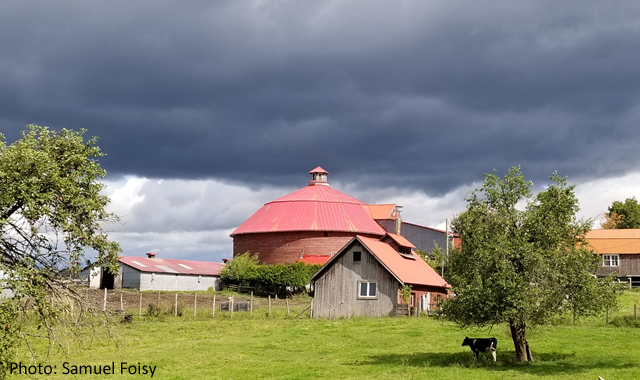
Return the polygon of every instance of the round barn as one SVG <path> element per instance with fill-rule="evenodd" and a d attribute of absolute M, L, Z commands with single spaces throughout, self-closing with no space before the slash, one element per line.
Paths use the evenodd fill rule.
<path fill-rule="evenodd" d="M 310 172 L 312 178 L 307 186 L 282 197 L 267 203 L 237 228 L 231 235 L 233 242 L 233 256 L 248 252 L 259 255 L 260 261 L 267 264 L 321 261 L 323 263 L 336 253 L 356 235 L 375 238 L 380 238 L 387 233 L 373 218 L 368 205 L 337 190 L 331 188 L 327 179 L 328 172 L 318 166 Z"/>

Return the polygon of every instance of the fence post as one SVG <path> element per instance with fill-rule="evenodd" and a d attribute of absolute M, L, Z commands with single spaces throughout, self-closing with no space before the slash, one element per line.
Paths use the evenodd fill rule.
<path fill-rule="evenodd" d="M 288 298 L 286 298 L 287 313 L 288 317 L 290 314 L 290 310 L 289 305 Z"/>
<path fill-rule="evenodd" d="M 268 299 L 268 313 L 270 317 L 271 315 L 271 298 L 269 294 Z"/>
<path fill-rule="evenodd" d="M 313 303 L 314 299 L 312 297 L 310 305 L 310 319 L 313 318 Z"/>
<path fill-rule="evenodd" d="M 216 317 L 215 316 L 215 302 L 216 296 L 214 293 L 213 297 L 212 314 L 212 318 Z"/>
<path fill-rule="evenodd" d="M 179 294 L 175 293 L 174 310 L 174 317 L 177 317 L 177 307 L 178 299 L 178 295 Z"/>
<path fill-rule="evenodd" d="M 634 304 L 634 320 L 637 320 L 637 304 Z"/>
<path fill-rule="evenodd" d="M 233 307 L 234 301 L 233 297 L 230 297 L 230 318 L 234 317 L 233 316 Z"/>
<path fill-rule="evenodd" d="M 250 306 L 250 317 L 252 317 L 253 301 L 253 291 L 251 291 Z"/>
<path fill-rule="evenodd" d="M 197 311 L 197 293 L 194 292 L 194 312 L 193 316 L 196 317 Z"/>
<path fill-rule="evenodd" d="M 124 312 L 123 301 L 123 296 L 121 292 L 120 297 L 120 310 L 123 310 Z"/>
<path fill-rule="evenodd" d="M 103 312 L 106 311 L 107 297 L 107 289 L 105 286 L 104 291 L 104 295 L 103 308 Z"/>
<path fill-rule="evenodd" d="M 608 325 L 609 321 L 609 310 L 607 306 L 606 313 L 606 325 Z"/>
<path fill-rule="evenodd" d="M 157 312 L 159 312 L 160 308 L 159 310 L 160 296 L 160 291 L 158 291 L 157 300 Z"/>
<path fill-rule="evenodd" d="M 139 317 L 141 317 L 142 305 L 142 294 L 140 291 L 139 296 Z"/>

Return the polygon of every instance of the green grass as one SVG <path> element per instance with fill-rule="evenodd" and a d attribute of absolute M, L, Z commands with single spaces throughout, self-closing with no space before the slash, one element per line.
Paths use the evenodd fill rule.
<path fill-rule="evenodd" d="M 120 362 L 139 363 L 157 366 L 154 378 L 161 379 L 450 379 L 597 379 L 599 375 L 606 379 L 640 379 L 640 328 L 606 326 L 603 316 L 573 323 L 541 327 L 529 332 L 529 338 L 535 362 L 527 364 L 515 363 L 513 346 L 506 326 L 499 326 L 490 331 L 463 331 L 454 325 L 429 318 L 361 318 L 330 320 L 316 320 L 287 318 L 282 313 L 268 318 L 262 309 L 251 320 L 246 313 L 234 313 L 234 320 L 226 314 L 216 314 L 215 320 L 202 314 L 195 318 L 137 318 L 131 325 L 117 325 L 118 347 L 104 341 L 94 344 L 90 352 L 78 350 L 69 352 L 67 357 L 56 355 L 47 360 L 60 372 L 64 361 L 79 365 L 116 363 L 117 370 Z M 485 357 L 474 363 L 470 350 L 460 345 L 465 336 L 496 336 L 498 340 L 498 360 L 495 364 Z M 620 309 L 610 315 L 610 320 L 633 312 L 633 304 L 640 302 L 640 292 L 627 292 L 622 296 Z M 150 376 L 114 375 L 79 376 L 83 378 L 121 378 L 134 379 Z M 21 360 L 28 360 L 27 350 L 21 350 Z M 74 378 L 58 374 L 43 378 Z M 28 378 L 22 375 L 10 378 Z"/>

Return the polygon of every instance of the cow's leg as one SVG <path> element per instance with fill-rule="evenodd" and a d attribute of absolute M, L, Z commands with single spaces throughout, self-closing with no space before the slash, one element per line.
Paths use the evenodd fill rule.
<path fill-rule="evenodd" d="M 496 351 L 494 348 L 491 352 L 493 357 L 494 362 L 496 362 L 497 358 L 496 360 Z"/>
<path fill-rule="evenodd" d="M 474 356 L 475 361 L 477 361 L 478 360 L 479 352 L 480 351 L 472 351 Z"/>

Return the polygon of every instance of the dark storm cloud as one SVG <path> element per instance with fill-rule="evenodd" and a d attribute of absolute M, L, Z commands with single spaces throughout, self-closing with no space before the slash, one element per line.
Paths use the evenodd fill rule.
<path fill-rule="evenodd" d="M 574 178 L 616 175 L 638 167 L 640 70 L 640 9 L 636 2 L 466 2 L 290 2 L 286 1 L 222 2 L 128 2 L 101 4 L 69 1 L 65 2 L 10 2 L 0 14 L 0 127 L 10 140 L 29 122 L 53 127 L 88 128 L 109 156 L 102 161 L 111 174 L 132 174 L 163 178 L 215 178 L 257 186 L 261 183 L 301 185 L 308 170 L 321 165 L 342 182 L 352 179 L 364 186 L 406 186 L 438 193 L 481 179 L 481 173 L 520 164 L 528 178 L 544 179 L 554 170 Z"/>

